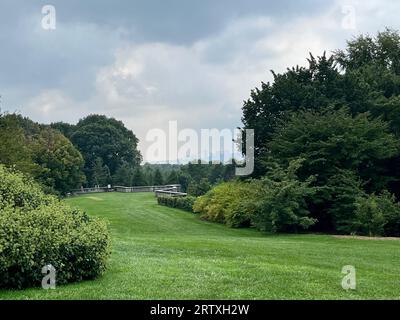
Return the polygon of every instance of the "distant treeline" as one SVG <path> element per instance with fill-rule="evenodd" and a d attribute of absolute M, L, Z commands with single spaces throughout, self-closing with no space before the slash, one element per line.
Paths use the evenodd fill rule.
<path fill-rule="evenodd" d="M 183 192 L 187 191 L 194 195 L 201 195 L 208 191 L 214 183 L 231 180 L 234 174 L 234 165 L 213 164 L 205 165 L 192 164 L 182 165 L 156 164 L 147 164 L 141 165 L 142 157 L 137 147 L 138 140 L 132 131 L 127 129 L 121 121 L 101 115 L 90 115 L 79 121 L 76 125 L 60 122 L 49 125 L 39 124 L 22 115 L 3 113 L 0 117 L 0 163 L 18 170 L 33 177 L 44 189 L 48 193 L 64 194 L 72 190 L 83 186 L 87 187 L 113 185 L 134 186 L 172 184 L 181 184 Z"/>

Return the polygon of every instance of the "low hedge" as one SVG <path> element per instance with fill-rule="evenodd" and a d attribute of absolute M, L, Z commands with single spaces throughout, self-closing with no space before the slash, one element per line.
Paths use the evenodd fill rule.
<path fill-rule="evenodd" d="M 45 265 L 52 265 L 56 270 L 56 285 L 69 282 L 92 279 L 103 273 L 106 268 L 106 264 L 110 251 L 110 239 L 105 223 L 91 217 L 79 210 L 72 209 L 55 198 L 44 195 L 36 184 L 20 174 L 8 170 L 0 165 L 0 219 L 0 288 L 22 288 L 40 285 L 44 275 L 40 272 Z M 12 179 L 15 183 L 10 183 Z"/>
<path fill-rule="evenodd" d="M 196 200 L 196 197 L 192 196 L 180 197 L 164 196 L 160 196 L 157 198 L 158 204 L 174 208 L 178 208 L 193 213 L 193 205 Z"/>

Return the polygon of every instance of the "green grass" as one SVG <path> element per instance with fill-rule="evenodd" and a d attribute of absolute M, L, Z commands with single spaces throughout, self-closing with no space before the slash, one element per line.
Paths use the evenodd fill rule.
<path fill-rule="evenodd" d="M 201 221 L 198 217 L 186 212 L 157 205 L 153 194 L 133 194 L 107 193 L 73 198 L 67 200 L 70 205 L 85 209 L 91 215 L 100 217 L 108 221 L 113 241 L 113 249 L 107 272 L 96 280 L 61 286 L 51 292 L 38 288 L 19 291 L 0 291 L 0 299 L 385 299 L 400 299 L 400 240 L 370 240 L 340 239 L 325 235 L 265 235 L 251 229 L 231 229 L 221 225 Z M 344 265 L 355 265 L 357 272 L 357 290 L 347 292 L 341 288 L 341 270 Z"/>

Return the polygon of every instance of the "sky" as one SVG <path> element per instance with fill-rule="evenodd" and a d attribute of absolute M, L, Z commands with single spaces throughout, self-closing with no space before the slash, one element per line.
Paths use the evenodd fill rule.
<path fill-rule="evenodd" d="M 122 120 L 140 139 L 139 147 L 146 162 L 160 161 L 157 157 L 147 152 L 152 141 L 145 141 L 150 129 L 160 129 L 168 132 L 169 121 L 176 121 L 179 129 L 234 129 L 241 125 L 241 108 L 253 88 L 272 79 L 270 71 L 284 72 L 287 67 L 306 64 L 309 51 L 316 56 L 345 46 L 346 41 L 361 33 L 373 34 L 387 27 L 399 29 L 400 0 L 341 0 L 329 1 L 305 0 L 301 1 L 235 0 L 157 0 L 138 1 L 126 0 L 55 0 L 51 1 L 27 0 L 2 0 L 0 4 L 0 78 L 1 110 L 19 113 L 41 123 L 62 121 L 72 123 L 89 114 L 98 113 Z M 44 5 L 52 5 L 56 11 L 55 30 L 43 28 L 43 19 L 49 16 L 41 11 Z"/>

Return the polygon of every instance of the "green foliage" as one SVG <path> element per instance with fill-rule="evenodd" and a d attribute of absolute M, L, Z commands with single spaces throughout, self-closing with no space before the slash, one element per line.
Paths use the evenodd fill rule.
<path fill-rule="evenodd" d="M 110 171 L 107 165 L 104 164 L 102 159 L 100 158 L 96 158 L 91 167 L 89 176 L 91 180 L 90 179 L 90 184 L 93 186 L 103 186 L 103 187 L 111 183 L 111 176 Z"/>
<path fill-rule="evenodd" d="M 187 188 L 187 193 L 190 195 L 197 197 L 205 194 L 211 189 L 211 185 L 208 180 L 207 178 L 201 178 L 199 182 L 194 181 L 194 180 L 190 182 Z"/>
<path fill-rule="evenodd" d="M 328 179 L 327 184 L 319 189 L 319 197 L 313 197 L 312 201 L 316 202 L 316 198 L 320 200 L 329 209 L 325 210 L 322 206 L 318 206 L 319 214 L 315 217 L 324 224 L 324 228 L 320 228 L 320 229 L 329 231 L 334 230 L 339 232 L 348 234 L 352 232 L 352 227 L 355 217 L 356 202 L 358 198 L 366 195 L 363 189 L 364 184 L 356 173 L 350 170 L 338 170 L 338 172 Z"/>
<path fill-rule="evenodd" d="M 245 128 L 255 129 L 257 133 L 255 137 L 256 170 L 255 175 L 259 176 L 265 173 L 265 169 L 260 161 L 270 153 L 267 146 L 281 121 L 286 121 L 287 114 L 303 108 L 310 110 L 320 111 L 329 106 L 339 109 L 345 106 L 349 108 L 352 115 L 366 112 L 389 123 L 390 129 L 396 136 L 400 137 L 400 64 L 399 60 L 400 44 L 400 37 L 397 31 L 389 29 L 378 33 L 377 37 L 361 36 L 349 41 L 346 50 L 337 50 L 332 57 L 328 58 L 324 55 L 316 59 L 311 56 L 308 67 L 289 68 L 284 74 L 274 74 L 274 81 L 270 83 L 262 83 L 261 87 L 252 91 L 250 99 L 245 102 L 243 108 L 243 123 Z M 400 176 L 400 172 L 393 161 L 398 161 L 398 151 L 395 159 L 379 165 L 383 171 L 397 180 Z M 400 182 L 390 186 L 395 190 L 399 186 Z"/>
<path fill-rule="evenodd" d="M 147 182 L 142 170 L 141 167 L 136 167 L 133 172 L 132 183 L 133 186 L 142 186 L 147 185 Z"/>
<path fill-rule="evenodd" d="M 16 169 L 32 175 L 40 171 L 39 166 L 33 162 L 32 155 L 33 157 L 32 151 L 30 149 L 22 127 L 21 127 L 17 116 L 15 115 L 0 114 L 0 163 L 4 164 L 8 166 L 12 166 Z"/>
<path fill-rule="evenodd" d="M 59 131 L 63 134 L 66 138 L 71 139 L 72 134 L 73 134 L 76 129 L 76 126 L 72 124 L 61 122 L 51 123 L 50 127 Z"/>
<path fill-rule="evenodd" d="M 385 231 L 394 232 L 390 229 L 394 227 L 400 227 L 400 207 L 399 203 L 396 203 L 394 196 L 386 191 L 379 195 L 374 194 L 362 197 L 358 197 L 355 203 L 356 208 L 355 213 L 355 219 L 352 226 L 355 232 L 371 236 L 375 236 L 388 235 Z"/>
<path fill-rule="evenodd" d="M 177 180 L 179 179 L 178 174 L 176 170 L 172 170 L 167 177 L 165 182 L 167 183 L 165 184 L 178 184 L 179 181 Z"/>
<path fill-rule="evenodd" d="M 193 208 L 196 213 L 200 213 L 202 218 L 212 221 L 226 224 L 232 227 L 240 227 L 254 225 L 260 230 L 272 232 L 295 231 L 300 228 L 305 230 L 317 221 L 312 218 L 307 208 L 307 199 L 311 198 L 316 192 L 317 188 L 310 186 L 315 179 L 314 177 L 310 177 L 304 182 L 300 181 L 296 175 L 296 171 L 301 167 L 301 163 L 305 160 L 295 160 L 290 163 L 289 167 L 285 169 L 272 162 L 268 175 L 262 179 L 248 182 L 239 181 L 235 181 L 219 184 L 206 194 L 198 198 L 195 203 Z"/>
<path fill-rule="evenodd" d="M 133 182 L 134 169 L 133 168 L 128 162 L 124 161 L 122 163 L 117 169 L 113 177 L 113 181 L 114 185 L 124 186 L 128 187 L 132 186 Z"/>
<path fill-rule="evenodd" d="M 152 179 L 153 185 L 163 185 L 164 183 L 164 179 L 159 168 L 156 168 L 155 172 L 154 170 L 153 181 Z"/>
<path fill-rule="evenodd" d="M 187 192 L 187 189 L 189 185 L 191 179 L 189 175 L 183 172 L 179 172 L 181 173 L 178 176 L 178 184 L 182 185 L 181 186 L 181 191 L 183 192 Z"/>
<path fill-rule="evenodd" d="M 388 124 L 378 119 L 369 119 L 369 114 L 363 113 L 353 117 L 346 109 L 335 110 L 329 109 L 322 111 L 302 111 L 292 114 L 289 120 L 282 123 L 274 135 L 272 140 L 269 144 L 269 148 L 274 157 L 285 164 L 298 157 L 305 158 L 299 174 L 304 177 L 317 173 L 319 182 L 326 183 L 331 175 L 336 173 L 337 168 L 342 169 L 353 170 L 366 179 L 375 178 L 379 181 L 368 181 L 374 186 L 379 186 L 388 182 L 382 183 L 378 180 L 386 178 L 379 175 L 379 171 L 373 171 L 377 166 L 379 160 L 390 158 L 398 153 L 399 142 L 389 131 Z"/>
<path fill-rule="evenodd" d="M 82 156 L 69 140 L 62 135 L 58 130 L 52 129 L 47 126 L 37 124 L 27 118 L 14 114 L 2 114 L 0 117 L 0 138 L 2 142 L 0 146 L 0 163 L 16 169 L 35 178 L 49 193 L 59 193 L 64 194 L 73 189 L 78 187 L 86 180 L 82 170 L 84 164 Z"/>
<path fill-rule="evenodd" d="M 89 219 L 87 215 L 79 211 L 74 211 L 58 203 L 47 206 L 41 206 L 33 210 L 27 211 L 17 208 L 5 208 L 0 215 L 0 272 L 2 276 L 0 280 L 0 287 L 17 288 L 32 286 L 39 286 L 43 277 L 40 269 L 46 265 L 51 264 L 56 270 L 57 284 L 63 284 L 69 282 L 95 278 L 104 272 L 109 250 L 109 241 L 106 226 L 97 220 Z"/>
<path fill-rule="evenodd" d="M 256 203 L 257 209 L 253 221 L 255 226 L 261 230 L 271 232 L 280 232 L 297 231 L 300 229 L 307 229 L 318 221 L 312 218 L 308 209 L 307 200 L 316 194 L 317 189 L 311 186 L 315 179 L 314 175 L 310 177 L 303 182 L 299 180 L 296 174 L 304 161 L 303 159 L 298 159 L 290 162 L 287 170 L 273 163 L 269 171 L 268 175 L 261 179 L 257 194 L 257 199 Z"/>
<path fill-rule="evenodd" d="M 83 173 L 84 161 L 81 154 L 72 144 L 69 140 L 58 131 L 50 128 L 45 127 L 41 129 L 32 142 L 31 147 L 33 151 L 33 161 L 42 168 L 40 174 L 35 175 L 36 180 L 40 182 L 47 187 L 62 194 L 65 194 L 73 189 L 75 189 L 85 183 L 86 179 Z"/>
<path fill-rule="evenodd" d="M 322 111 L 300 111 L 291 115 L 275 132 L 272 140 L 269 144 L 269 149 L 274 158 L 285 164 L 299 157 L 304 159 L 302 166 L 298 172 L 300 180 L 305 181 L 310 175 L 315 175 L 317 180 L 312 184 L 321 188 L 308 202 L 312 209 L 311 215 L 321 222 L 317 225 L 319 230 L 328 231 L 350 232 L 355 212 L 355 199 L 371 191 L 379 191 L 393 178 L 384 175 L 380 166 L 383 160 L 388 159 L 397 154 L 398 150 L 398 141 L 393 134 L 389 133 L 388 124 L 379 119 L 369 119 L 369 114 L 363 113 L 353 116 L 345 109 L 334 110 L 328 109 Z"/>
<path fill-rule="evenodd" d="M 39 286 L 43 277 L 41 271 L 42 267 L 50 264 L 56 268 L 56 280 L 58 284 L 94 278 L 103 273 L 106 267 L 106 261 L 109 255 L 109 237 L 105 223 L 89 217 L 84 213 L 78 210 L 73 210 L 53 197 L 45 195 L 40 189 L 38 185 L 23 175 L 0 166 L 0 275 L 0 287 L 13 288 L 21 288 L 31 286 Z"/>
<path fill-rule="evenodd" d="M 108 167 L 111 175 L 114 175 L 119 167 L 125 162 L 132 166 L 139 165 L 141 160 L 140 152 L 137 149 L 138 140 L 132 131 L 128 130 L 121 121 L 101 115 L 90 115 L 85 118 L 80 120 L 76 126 L 74 132 L 71 136 L 71 140 L 76 147 L 80 150 L 85 160 L 85 171 L 90 181 L 94 180 L 91 174 L 91 167 L 98 157 L 101 159 L 104 165 Z"/>
<path fill-rule="evenodd" d="M 174 208 L 178 208 L 189 212 L 193 212 L 193 206 L 195 202 L 196 198 L 191 196 L 182 197 L 164 196 L 160 196 L 158 197 L 157 198 L 158 204 Z"/>
<path fill-rule="evenodd" d="M 303 108 L 314 110 L 319 110 L 331 105 L 334 106 L 342 106 L 347 104 L 351 97 L 348 97 L 347 91 L 354 92 L 348 83 L 345 83 L 336 67 L 333 57 L 328 58 L 325 54 L 315 59 L 312 54 L 308 60 L 308 67 L 300 67 L 288 68 L 287 72 L 280 74 L 273 73 L 273 83 L 262 83 L 261 88 L 257 88 L 251 92 L 251 97 L 244 104 L 242 121 L 244 125 L 244 129 L 254 129 L 256 133 L 254 149 L 256 159 L 254 176 L 258 177 L 265 174 L 265 169 L 262 164 L 262 160 L 268 153 L 268 149 L 267 145 L 280 122 L 286 119 L 287 114 Z"/>
<path fill-rule="evenodd" d="M 298 173 L 299 181 L 305 181 L 310 176 L 316 176 L 312 186 L 317 187 L 315 194 L 307 200 L 307 207 L 313 219 L 317 219 L 318 223 L 313 226 L 313 231 L 323 231 L 348 233 L 352 231 L 356 215 L 356 203 L 360 197 L 365 198 L 372 194 L 380 194 L 386 189 L 400 198 L 400 151 L 399 147 L 400 129 L 400 34 L 396 31 L 388 29 L 378 33 L 376 37 L 361 36 L 349 41 L 346 49 L 336 51 L 333 56 L 310 57 L 308 66 L 291 68 L 281 74 L 273 73 L 274 78 L 272 83 L 262 83 L 261 87 L 252 91 L 250 99 L 243 104 L 243 127 L 256 130 L 254 151 L 256 156 L 254 177 L 261 177 L 268 173 L 269 168 L 262 162 L 268 158 L 273 158 L 285 167 L 290 161 L 304 157 L 304 162 Z M 395 235 L 399 233 L 397 222 L 385 225 L 385 235 Z"/>
<path fill-rule="evenodd" d="M 25 210 L 32 210 L 37 208 L 42 205 L 46 205 L 54 202 L 54 198 L 44 194 L 38 184 L 34 183 L 32 179 L 15 170 L 6 168 L 2 165 L 0 165 L 0 214 L 2 214 L 2 210 L 8 207 L 13 208 L 21 208 Z"/>
<path fill-rule="evenodd" d="M 216 186 L 205 195 L 198 198 L 193 207 L 195 213 L 200 213 L 202 218 L 212 221 L 226 224 L 232 227 L 240 227 L 249 226 L 255 212 L 255 202 L 258 196 L 258 184 L 236 181 L 232 181 L 230 182 L 222 183 Z"/>

